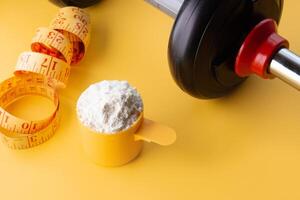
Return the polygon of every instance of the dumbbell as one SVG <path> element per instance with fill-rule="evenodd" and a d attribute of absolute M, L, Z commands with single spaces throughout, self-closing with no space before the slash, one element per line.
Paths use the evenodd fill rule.
<path fill-rule="evenodd" d="M 168 55 L 170 70 L 174 79 L 181 89 L 194 97 L 207 99 L 221 97 L 229 93 L 239 86 L 250 74 L 255 74 L 265 79 L 272 79 L 276 77 L 282 80 L 295 88 L 300 90 L 300 58 L 295 54 L 288 50 L 289 45 L 287 40 L 277 34 L 277 24 L 279 23 L 283 7 L 283 0 L 147 0 L 176 19 L 169 40 Z"/>

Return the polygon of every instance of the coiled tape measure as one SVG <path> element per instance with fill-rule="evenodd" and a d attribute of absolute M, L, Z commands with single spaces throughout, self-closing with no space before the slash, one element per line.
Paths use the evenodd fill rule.
<path fill-rule="evenodd" d="M 36 33 L 32 40 L 31 48 L 31 52 L 24 52 L 19 56 L 14 74 L 14 76 L 0 83 L 0 136 L 3 142 L 13 149 L 23 149 L 32 147 L 40 144 L 46 141 L 53 135 L 57 128 L 60 120 L 59 113 L 59 104 L 58 89 L 66 86 L 68 78 L 70 74 L 70 65 L 77 64 L 83 58 L 90 39 L 90 22 L 89 15 L 82 9 L 75 7 L 63 7 L 58 13 L 51 23 L 49 27 L 38 28 Z M 46 119 L 35 121 L 18 118 L 5 110 L 7 106 L 25 95 L 37 95 L 45 97 L 52 101 L 55 107 L 53 113 Z"/>

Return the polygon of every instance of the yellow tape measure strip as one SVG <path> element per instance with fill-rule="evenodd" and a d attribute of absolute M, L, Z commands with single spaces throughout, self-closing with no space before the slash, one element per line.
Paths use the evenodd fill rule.
<path fill-rule="evenodd" d="M 50 28 L 56 30 L 64 32 L 67 32 L 77 37 L 70 37 L 70 39 L 73 43 L 73 54 L 72 63 L 75 64 L 79 62 L 83 57 L 90 40 L 90 22 L 89 15 L 83 10 L 79 8 L 75 7 L 64 7 L 66 8 L 62 8 L 55 18 L 50 24 Z"/>
<path fill-rule="evenodd" d="M 86 51 L 90 36 L 90 20 L 88 15 L 84 10 L 74 7 L 63 7 L 59 12 L 51 23 L 50 28 L 39 28 L 32 40 L 31 48 L 33 52 L 23 52 L 19 57 L 16 65 L 15 76 L 12 77 L 0 83 L 0 135 L 3 142 L 13 149 L 21 149 L 33 147 L 46 141 L 53 135 L 59 124 L 59 101 L 57 89 L 65 87 L 70 73 L 70 64 L 76 64 L 82 59 Z M 26 95 L 39 95 L 47 98 L 54 103 L 55 108 L 52 114 L 44 120 L 35 121 L 22 119 L 15 116 L 5 110 L 8 105 Z"/>
<path fill-rule="evenodd" d="M 65 62 L 62 60 L 52 56 L 40 53 L 32 52 L 23 52 L 19 57 L 19 58 L 16 65 L 15 75 L 24 74 L 28 73 L 28 72 L 32 73 L 41 74 L 48 78 L 55 80 L 56 82 L 57 87 L 63 88 L 65 87 L 70 74 L 70 65 Z"/>
<path fill-rule="evenodd" d="M 9 147 L 19 149 L 28 148 L 44 142 L 52 136 L 58 125 L 59 119 L 58 115 L 59 105 L 59 101 L 58 96 L 53 84 L 50 79 L 45 79 L 45 77 L 37 75 L 27 75 L 29 76 L 21 77 L 15 76 L 6 80 L 1 84 L 0 95 L 0 128 L 2 135 L 3 140 Z M 26 120 L 18 118 L 7 112 L 5 109 L 9 104 L 25 95 L 40 95 L 45 97 L 51 100 L 55 104 L 55 109 L 51 115 L 47 118 L 43 120 L 37 121 Z"/>
<path fill-rule="evenodd" d="M 57 55 L 58 52 L 62 54 L 62 58 L 68 63 L 70 64 L 71 62 L 73 50 L 73 45 L 69 39 L 69 35 L 67 34 L 63 34 L 58 31 L 49 28 L 43 27 L 37 29 L 36 35 L 33 37 L 32 42 L 32 46 L 31 44 L 32 51 L 38 52 L 43 51 L 43 46 L 41 45 L 44 45 L 51 49 L 50 54 L 53 53 Z M 45 51 L 47 52 L 42 52 L 48 54 L 49 54 L 49 52 Z"/>

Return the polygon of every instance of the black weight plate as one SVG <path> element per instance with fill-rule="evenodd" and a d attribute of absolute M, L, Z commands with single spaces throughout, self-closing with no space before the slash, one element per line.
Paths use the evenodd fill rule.
<path fill-rule="evenodd" d="M 169 51 L 168 49 L 170 68 L 171 72 L 176 82 L 184 91 L 197 98 L 216 98 L 226 95 L 245 80 L 238 77 L 234 72 L 234 66 L 235 58 L 240 47 L 245 38 L 255 25 L 262 20 L 267 18 L 271 18 L 279 22 L 282 10 L 282 0 L 186 0 L 182 6 L 174 24 L 169 43 Z"/>
<path fill-rule="evenodd" d="M 98 3 L 101 0 L 49 0 L 51 1 L 59 6 L 74 6 L 82 8 L 85 8 L 93 5 Z"/>

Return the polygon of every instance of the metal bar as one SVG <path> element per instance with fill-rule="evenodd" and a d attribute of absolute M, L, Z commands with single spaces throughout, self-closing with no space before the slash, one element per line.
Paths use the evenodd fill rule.
<path fill-rule="evenodd" d="M 165 13 L 174 18 L 176 18 L 177 14 L 178 14 L 179 10 L 182 5 L 184 1 L 185 0 L 144 0 L 146 1 L 163 11 Z"/>
<path fill-rule="evenodd" d="M 283 48 L 276 54 L 271 62 L 269 69 L 269 73 L 277 77 L 288 84 L 299 90 L 300 90 L 300 57 L 292 52 L 285 48 Z"/>

